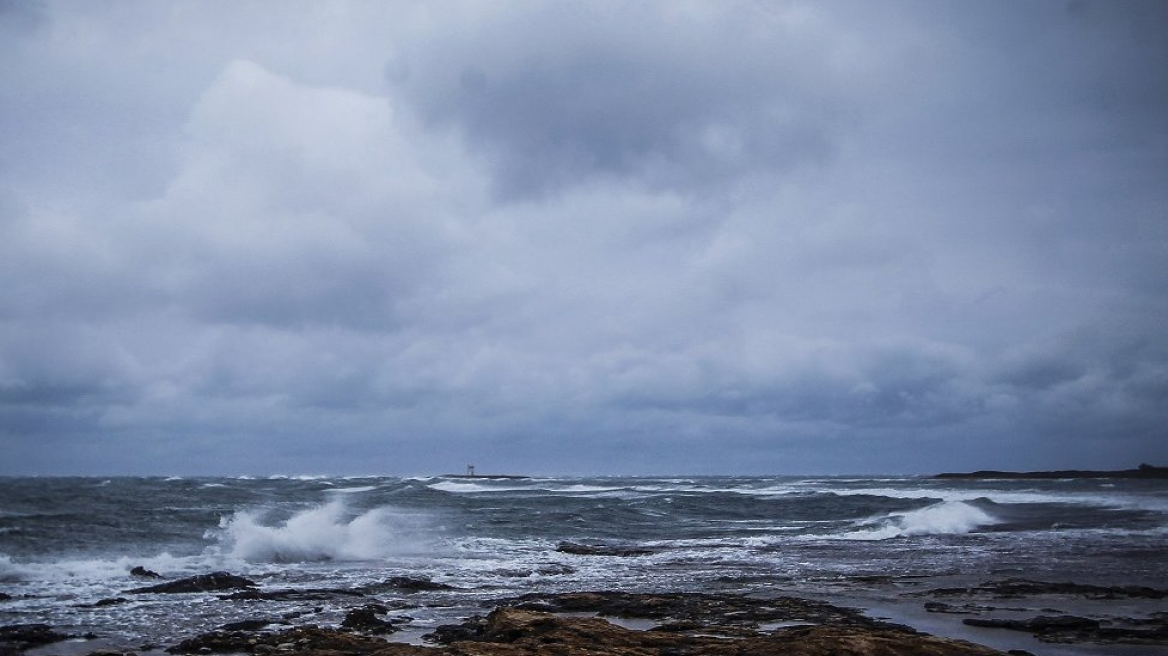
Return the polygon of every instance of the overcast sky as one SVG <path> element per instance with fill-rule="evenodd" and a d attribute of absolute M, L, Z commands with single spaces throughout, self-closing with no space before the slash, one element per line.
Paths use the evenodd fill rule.
<path fill-rule="evenodd" d="M 1168 3 L 1107 0 L 587 2 L 156 2 L 0 0 L 0 474 L 433 474 L 477 464 L 479 472 L 642 474 L 914 473 L 972 469 L 1125 468 L 1168 456 Z"/>

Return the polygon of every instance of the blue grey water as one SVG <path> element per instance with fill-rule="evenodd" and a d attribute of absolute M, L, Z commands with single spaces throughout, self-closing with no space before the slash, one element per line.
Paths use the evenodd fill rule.
<path fill-rule="evenodd" d="M 359 588 L 396 576 L 426 577 L 455 588 L 408 595 L 417 632 L 468 614 L 483 601 L 527 592 L 607 589 L 631 591 L 672 590 L 812 595 L 891 575 L 923 587 L 1017 576 L 1045 580 L 1168 587 L 1168 485 L 1162 481 L 1104 480 L 982 481 L 881 477 L 534 478 L 528 479 L 279 477 L 275 478 L 126 478 L 0 478 L 0 594 L 0 625 L 44 621 L 72 634 L 95 633 L 118 645 L 165 645 L 232 620 L 289 616 L 293 623 L 335 624 L 360 599 L 273 602 L 221 601 L 213 595 L 134 595 L 125 590 L 151 583 L 129 575 L 139 565 L 170 578 L 223 570 L 251 578 L 266 588 Z M 653 553 L 638 557 L 584 556 L 556 551 L 562 541 L 648 548 Z M 94 606 L 97 601 L 120 597 L 125 603 Z"/>

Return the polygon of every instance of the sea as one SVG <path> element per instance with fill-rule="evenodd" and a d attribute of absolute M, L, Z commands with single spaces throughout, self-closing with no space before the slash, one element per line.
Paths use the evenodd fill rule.
<path fill-rule="evenodd" d="M 882 581 L 884 594 L 941 585 L 971 585 L 1010 577 L 1107 585 L 1168 586 L 1168 482 L 1136 480 L 962 480 L 919 477 L 677 477 L 643 478 L 300 477 L 208 478 L 160 477 L 68 478 L 0 477 L 0 625 L 46 623 L 59 631 L 125 648 L 151 650 L 240 619 L 268 618 L 289 624 L 338 625 L 348 610 L 373 601 L 387 602 L 412 619 L 400 639 L 412 641 L 441 624 L 460 621 L 495 600 L 528 593 L 603 590 L 642 592 L 684 591 L 836 598 Z M 166 580 L 223 570 L 254 580 L 264 590 L 313 589 L 374 591 L 368 596 L 323 595 L 312 600 L 225 601 L 222 593 L 144 594 L 127 591 L 158 582 L 131 575 L 135 566 L 156 572 Z M 647 552 L 640 555 L 583 555 L 562 550 L 565 543 Z M 410 591 L 385 587 L 392 576 L 431 581 L 441 589 Z"/>

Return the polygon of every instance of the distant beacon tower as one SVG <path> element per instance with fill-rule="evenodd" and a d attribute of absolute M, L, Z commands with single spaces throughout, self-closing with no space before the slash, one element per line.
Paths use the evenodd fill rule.
<path fill-rule="evenodd" d="M 467 471 L 467 476 L 472 477 L 476 476 L 475 475 L 475 466 L 472 464 L 468 464 L 466 469 Z"/>

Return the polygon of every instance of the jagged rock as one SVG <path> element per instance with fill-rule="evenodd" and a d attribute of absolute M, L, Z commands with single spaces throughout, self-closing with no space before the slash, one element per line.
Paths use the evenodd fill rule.
<path fill-rule="evenodd" d="M 695 593 L 643 594 L 601 591 L 544 595 L 536 593 L 503 600 L 499 603 L 529 610 L 564 612 L 591 612 L 599 615 L 687 622 L 706 627 L 755 627 L 767 623 L 796 621 L 823 624 L 887 628 L 912 631 L 908 628 L 872 619 L 855 610 L 836 606 L 827 603 L 790 597 L 760 599 L 741 596 Z"/>
<path fill-rule="evenodd" d="M 435 582 L 428 578 L 401 576 L 391 577 L 385 581 L 385 585 L 400 590 L 410 592 L 444 590 L 451 590 L 458 589 L 453 586 L 443 583 Z"/>
<path fill-rule="evenodd" d="M 559 543 L 556 548 L 557 552 L 575 555 L 604 556 L 631 557 L 649 555 L 655 552 L 651 549 L 640 547 L 626 547 L 610 545 L 590 545 L 565 541 Z"/>
<path fill-rule="evenodd" d="M 1101 622 L 1088 618 L 1063 615 L 1065 616 L 1040 616 L 1028 619 L 967 618 L 962 621 L 965 625 L 992 628 L 1001 628 L 1038 633 L 1053 631 L 1061 631 L 1099 628 Z"/>
<path fill-rule="evenodd" d="M 311 588 L 307 589 L 289 589 L 265 590 L 247 589 L 227 595 L 218 597 L 224 600 L 253 600 L 276 601 L 320 601 L 334 599 L 340 597 L 351 597 L 358 598 L 365 597 L 364 593 L 353 590 L 324 588 Z"/>
<path fill-rule="evenodd" d="M 142 566 L 136 566 L 130 570 L 130 575 L 143 578 L 150 578 L 154 579 L 161 578 L 161 575 L 151 570 L 147 569 Z"/>
<path fill-rule="evenodd" d="M 348 656 L 360 656 L 383 649 L 387 643 L 383 640 L 347 632 L 311 626 L 307 626 L 269 634 L 251 634 L 239 631 L 214 631 L 185 640 L 165 651 L 174 654 L 216 653 L 262 653 L 274 651 L 295 651 L 302 654 L 315 653 L 321 656 L 325 654 L 344 654 Z"/>
<path fill-rule="evenodd" d="M 353 609 L 348 612 L 340 625 L 344 628 L 375 634 L 387 634 L 401 630 L 394 622 L 379 618 L 378 615 L 387 613 L 390 609 L 385 606 L 377 604 L 370 604 L 361 608 Z"/>
<path fill-rule="evenodd" d="M 838 626 L 793 627 L 772 632 L 741 637 L 715 637 L 710 635 L 631 630 L 612 624 L 601 618 L 561 617 L 551 614 L 505 607 L 493 611 L 481 624 L 481 631 L 450 643 L 449 647 L 436 653 L 464 656 L 550 656 L 562 654 L 605 654 L 611 656 L 642 656 L 648 654 L 667 656 L 725 656 L 747 654 L 787 654 L 793 656 L 825 656 L 829 655 L 874 656 L 991 656 L 1003 653 L 963 641 L 945 639 L 897 630 Z"/>
<path fill-rule="evenodd" d="M 98 608 L 105 607 L 127 603 L 129 600 L 123 597 L 118 597 L 116 598 L 105 598 L 91 604 L 82 604 L 77 607 L 81 608 Z"/>
<path fill-rule="evenodd" d="M 221 626 L 219 630 L 231 632 L 233 631 L 252 632 L 260 630 L 272 624 L 282 623 L 278 621 L 265 619 L 250 619 L 227 623 Z"/>
<path fill-rule="evenodd" d="M 189 577 L 156 585 L 128 590 L 127 593 L 185 593 L 204 592 L 237 589 L 247 589 L 256 587 L 256 583 L 243 577 L 233 575 L 224 571 L 219 571 L 208 574 Z"/>
<path fill-rule="evenodd" d="M 7 656 L 19 653 L 27 649 L 65 640 L 70 638 L 71 636 L 53 631 L 49 625 L 41 623 L 23 624 L 0 626 L 0 656 Z"/>
<path fill-rule="evenodd" d="M 1068 582 L 1051 582 L 1022 579 L 1005 579 L 1000 581 L 990 581 L 974 587 L 960 588 L 942 588 L 916 594 L 924 594 L 940 596 L 950 596 L 976 594 L 986 594 L 1001 597 L 1017 597 L 1043 595 L 1056 595 L 1079 596 L 1096 599 L 1140 598 L 1147 599 L 1161 599 L 1168 598 L 1168 590 L 1141 586 L 1101 586 Z"/>
<path fill-rule="evenodd" d="M 1125 626 L 1112 625 L 1106 626 L 1096 619 L 1065 615 L 1061 616 L 1042 616 L 1026 619 L 969 618 L 963 620 L 964 624 L 981 627 L 998 628 L 1030 632 L 1040 641 L 1053 643 L 1142 644 L 1168 645 L 1168 623 L 1157 617 L 1140 620 L 1128 618 L 1117 618 L 1112 621 Z"/>
<path fill-rule="evenodd" d="M 481 640 L 486 630 L 486 618 L 480 615 L 475 615 L 458 624 L 436 626 L 434 631 L 423 636 L 423 639 L 441 644 L 451 644 L 456 642 Z"/>

